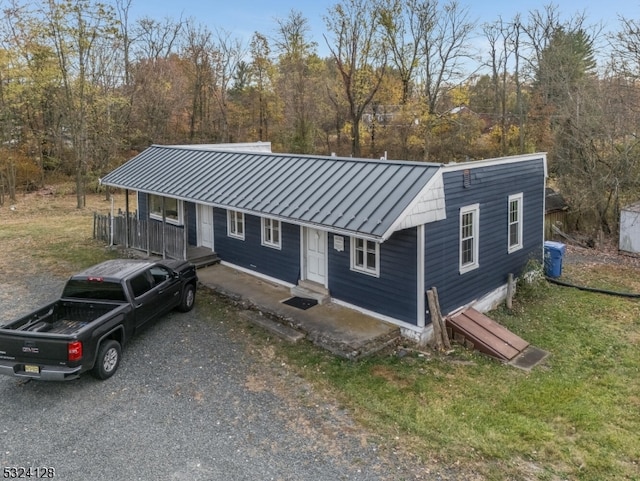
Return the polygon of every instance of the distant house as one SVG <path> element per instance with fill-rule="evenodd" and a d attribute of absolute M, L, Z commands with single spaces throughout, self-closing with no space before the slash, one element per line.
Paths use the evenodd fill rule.
<path fill-rule="evenodd" d="M 405 337 L 427 339 L 432 331 L 424 290 L 437 286 L 444 315 L 477 301 L 486 308 L 504 297 L 509 273 L 517 276 L 530 258 L 542 259 L 546 165 L 545 153 L 453 164 L 443 164 L 271 153 L 248 148 L 216 146 L 152 146 L 102 178 L 102 184 L 137 192 L 139 218 L 157 224 L 169 225 L 183 232 L 188 244 L 216 252 L 222 263 L 295 289 L 299 285 L 328 294 L 330 301 L 353 308 L 400 326 Z"/>

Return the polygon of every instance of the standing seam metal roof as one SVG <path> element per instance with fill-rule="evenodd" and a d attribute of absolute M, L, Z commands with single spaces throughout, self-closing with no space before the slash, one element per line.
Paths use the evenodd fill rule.
<path fill-rule="evenodd" d="M 411 162 L 250 152 L 237 152 L 200 147 L 154 145 L 105 176 L 100 182 L 106 185 L 186 200 L 280 219 L 294 223 L 343 231 L 383 240 L 390 234 L 389 230 L 422 193 L 425 187 L 433 177 L 440 174 L 440 164 Z"/>

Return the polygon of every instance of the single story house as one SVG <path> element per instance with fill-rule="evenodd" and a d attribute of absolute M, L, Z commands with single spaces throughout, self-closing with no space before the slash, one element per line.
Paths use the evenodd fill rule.
<path fill-rule="evenodd" d="M 487 309 L 505 298 L 508 274 L 518 275 L 530 259 L 543 260 L 546 158 L 544 153 L 449 164 L 271 153 L 269 143 L 252 149 L 251 144 L 215 146 L 151 146 L 100 180 L 105 185 L 137 192 L 139 218 L 183 228 L 188 244 L 215 251 L 224 264 L 293 288 L 300 284 L 326 293 L 331 301 L 399 325 L 404 336 L 426 341 L 432 333 L 425 291 L 436 286 L 442 311 L 445 315 L 467 305 Z"/>

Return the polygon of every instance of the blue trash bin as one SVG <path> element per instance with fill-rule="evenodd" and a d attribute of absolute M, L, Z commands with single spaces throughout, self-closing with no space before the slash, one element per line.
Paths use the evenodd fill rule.
<path fill-rule="evenodd" d="M 549 241 L 544 241 L 544 268 L 545 276 L 554 278 L 562 276 L 562 264 L 563 258 L 566 248 L 565 244 L 559 242 Z"/>

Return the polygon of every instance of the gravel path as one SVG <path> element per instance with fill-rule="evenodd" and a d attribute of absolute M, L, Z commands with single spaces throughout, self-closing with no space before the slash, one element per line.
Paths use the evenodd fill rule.
<path fill-rule="evenodd" d="M 193 311 L 186 314 L 172 313 L 139 335 L 125 348 L 122 365 L 114 377 L 102 383 L 87 375 L 68 383 L 25 382 L 6 377 L 0 378 L 0 467 L 54 467 L 57 479 L 68 481 L 93 479 L 128 480 L 398 480 L 413 479 L 456 480 L 452 471 L 431 469 L 396 451 L 352 421 L 348 413 L 321 397 L 313 388 L 278 362 L 269 347 L 258 351 L 248 343 L 234 309 L 226 319 L 208 317 L 207 302 L 215 302 L 214 296 L 202 295 Z M 63 280 L 38 278 L 8 281 L 0 276 L 0 321 L 57 297 Z M 459 479 L 475 479 L 467 475 Z"/>

